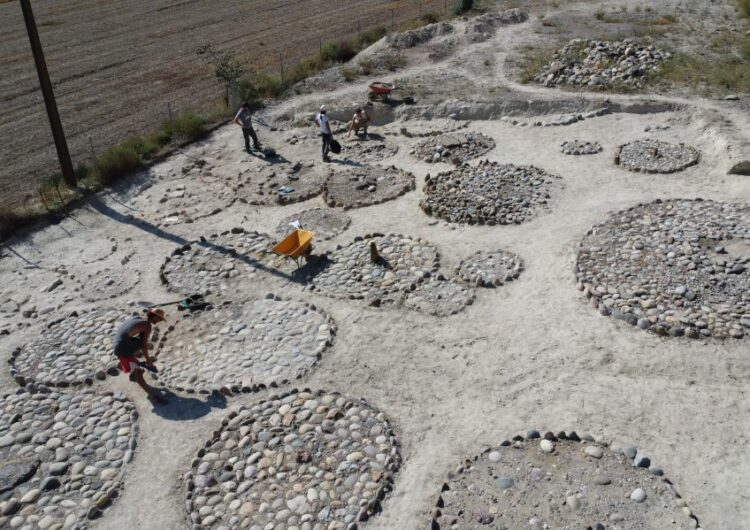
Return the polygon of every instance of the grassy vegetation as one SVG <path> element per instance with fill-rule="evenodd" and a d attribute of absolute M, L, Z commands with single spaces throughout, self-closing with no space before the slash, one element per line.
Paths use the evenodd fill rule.
<path fill-rule="evenodd" d="M 461 1 L 455 10 L 455 15 L 460 15 L 472 10 L 475 6 L 474 5 L 474 0 L 461 0 Z"/>
<path fill-rule="evenodd" d="M 657 85 L 670 85 L 680 87 L 687 87 L 705 95 L 709 95 L 750 92 L 750 49 L 750 45 L 746 45 L 745 55 L 730 55 L 708 58 L 696 56 L 692 54 L 677 53 L 663 65 L 660 71 L 654 77 L 653 83 Z"/>
<path fill-rule="evenodd" d="M 750 17 L 750 0 L 737 0 L 737 2 L 741 15 L 745 17 Z"/>

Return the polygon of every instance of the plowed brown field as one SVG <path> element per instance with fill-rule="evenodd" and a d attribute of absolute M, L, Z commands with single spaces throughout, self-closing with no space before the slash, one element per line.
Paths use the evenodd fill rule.
<path fill-rule="evenodd" d="M 455 0 L 421 0 L 390 2 L 382 0 L 122 0 L 115 1 L 87 0 L 41 0 L 32 2 L 66 134 L 75 163 L 87 162 L 91 156 L 91 144 L 99 152 L 135 133 L 141 133 L 161 123 L 166 117 L 168 101 L 175 112 L 205 108 L 218 100 L 222 93 L 210 70 L 195 53 L 197 47 L 205 43 L 234 48 L 252 58 L 255 68 L 277 70 L 281 60 L 287 70 L 295 67 L 301 58 L 315 52 L 321 39 L 342 37 L 376 25 L 391 26 L 429 12 L 442 13 L 453 6 Z M 14 1 L 0 4 L 0 165 L 0 205 L 17 207 L 35 195 L 35 186 L 57 170 L 57 161 L 19 3 Z"/>

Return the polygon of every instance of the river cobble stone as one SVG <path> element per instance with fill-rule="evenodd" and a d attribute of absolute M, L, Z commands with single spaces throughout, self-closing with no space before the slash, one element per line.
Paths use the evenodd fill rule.
<path fill-rule="evenodd" d="M 539 209 L 547 207 L 551 191 L 558 177 L 532 166 L 517 166 L 510 164 L 501 165 L 495 162 L 484 161 L 475 167 L 466 166 L 432 176 L 427 176 L 425 180 L 424 192 L 426 196 L 419 204 L 427 214 L 455 223 L 498 225 L 502 224 L 519 224 L 531 218 Z"/>
<path fill-rule="evenodd" d="M 311 530 L 352 529 L 361 527 L 365 520 L 382 509 L 381 501 L 392 488 L 393 476 L 400 464 L 397 439 L 386 416 L 363 400 L 349 398 L 336 393 L 293 390 L 251 405 L 242 407 L 224 420 L 221 427 L 198 453 L 191 470 L 185 474 L 187 515 L 191 523 L 207 529 L 220 528 L 244 528 L 255 530 L 274 528 L 295 528 Z"/>
<path fill-rule="evenodd" d="M 25 391 L 2 397 L 0 403 L 0 527 L 31 529 L 57 528 L 88 529 L 89 519 L 96 517 L 119 496 L 125 473 L 132 459 L 138 436 L 137 413 L 131 403 L 121 394 L 101 393 L 85 390 L 75 394 L 54 393 L 43 387 L 30 387 Z"/>
<path fill-rule="evenodd" d="M 286 383 L 301 376 L 310 370 L 333 341 L 336 328 L 334 323 L 323 311 L 305 303 L 268 295 L 264 298 L 237 302 L 226 301 L 209 310 L 183 316 L 165 334 L 158 353 L 160 363 L 159 380 L 175 390 L 207 394 L 216 390 L 235 392 L 242 390 L 247 391 Z"/>
<path fill-rule="evenodd" d="M 593 227 L 581 243 L 578 252 L 576 271 L 578 286 L 600 312 L 662 336 L 701 338 L 743 338 L 750 332 L 750 212 L 747 206 L 700 200 L 658 200 L 612 214 L 606 221 Z"/>
<path fill-rule="evenodd" d="M 695 148 L 682 144 L 674 144 L 652 139 L 645 139 L 632 142 L 619 147 L 615 156 L 615 163 L 631 171 L 653 173 L 671 173 L 679 171 L 698 163 L 700 157 L 699 153 Z"/>

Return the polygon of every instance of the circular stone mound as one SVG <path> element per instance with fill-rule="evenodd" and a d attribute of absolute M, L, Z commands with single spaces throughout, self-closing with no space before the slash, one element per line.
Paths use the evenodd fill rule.
<path fill-rule="evenodd" d="M 88 519 L 94 519 L 119 496 L 127 464 L 132 460 L 137 438 L 137 413 L 132 405 L 123 395 L 99 394 L 86 390 L 75 394 L 49 393 L 24 393 L 8 395 L 0 399 L 0 524 L 1 528 L 88 528 Z"/>
<path fill-rule="evenodd" d="M 352 299 L 383 299 L 394 293 L 410 291 L 438 271 L 439 257 L 437 248 L 422 240 L 417 240 L 399 235 L 388 234 L 359 237 L 350 245 L 338 248 L 330 254 L 328 266 L 312 279 L 314 289 L 327 296 Z M 373 244 L 378 254 L 373 256 L 371 248 Z"/>
<path fill-rule="evenodd" d="M 53 387 L 65 387 L 73 385 L 90 384 L 96 379 L 104 379 L 107 374 L 118 375 L 117 361 L 113 349 L 113 336 L 118 325 L 133 313 L 128 311 L 106 308 L 74 312 L 69 316 L 54 321 L 41 331 L 38 337 L 13 352 L 10 361 L 10 373 L 21 386 L 30 381 Z M 154 326 L 151 337 L 152 347 L 159 340 L 159 327 Z"/>
<path fill-rule="evenodd" d="M 575 432 L 553 434 L 530 431 L 524 436 L 517 436 L 463 463 L 444 483 L 432 519 L 432 528 L 505 528 L 520 529 L 569 528 L 599 530 L 614 528 L 664 529 L 687 530 L 699 527 L 698 519 L 694 517 L 669 480 L 663 478 L 661 469 L 651 466 L 650 460 L 633 447 L 610 447 L 587 436 L 589 441 L 581 441 Z"/>
<path fill-rule="evenodd" d="M 363 166 L 344 171 L 331 171 L 325 184 L 324 194 L 325 202 L 331 207 L 356 208 L 385 202 L 401 196 L 415 188 L 415 178 L 412 174 L 392 166 L 388 167 L 374 166 Z"/>
<path fill-rule="evenodd" d="M 523 269 L 523 263 L 520 257 L 507 251 L 498 250 L 496 251 L 479 251 L 460 263 L 456 270 L 459 277 L 463 280 L 477 286 L 484 287 L 491 287 L 500 286 L 517 278 Z"/>
<path fill-rule="evenodd" d="M 480 133 L 462 132 L 458 133 L 445 134 L 427 139 L 418 144 L 414 151 L 415 156 L 428 163 L 447 162 L 459 165 L 468 160 L 483 155 L 495 147 L 494 139 Z"/>
<path fill-rule="evenodd" d="M 421 284 L 414 290 L 405 294 L 403 304 L 406 308 L 435 316 L 443 317 L 459 313 L 474 302 L 475 298 L 474 291 L 452 281 L 431 278 L 428 282 Z"/>
<path fill-rule="evenodd" d="M 132 290 L 140 281 L 140 272 L 134 268 L 115 267 L 115 268 L 106 267 L 87 273 L 87 278 L 81 279 L 82 289 L 88 302 L 100 302 L 103 300 L 114 298 L 125 294 Z"/>
<path fill-rule="evenodd" d="M 631 171 L 641 171 L 651 173 L 671 173 L 679 171 L 698 163 L 699 159 L 699 152 L 693 147 L 683 144 L 674 144 L 652 139 L 633 141 L 619 147 L 615 156 L 615 163 Z"/>
<path fill-rule="evenodd" d="M 577 259 L 578 286 L 601 312 L 660 335 L 727 338 L 743 338 L 750 330 L 750 207 L 702 200 L 657 201 L 611 215 L 605 222 L 595 226 L 581 242 Z"/>
<path fill-rule="evenodd" d="M 277 164 L 272 166 L 264 167 L 259 170 L 247 170 L 240 175 L 234 186 L 234 191 L 241 202 L 254 205 L 288 204 L 307 200 L 321 194 L 325 180 L 321 170 L 316 167 L 314 162 L 296 162 L 292 164 Z"/>
<path fill-rule="evenodd" d="M 349 226 L 351 222 L 351 218 L 343 211 L 321 208 L 317 208 L 303 211 L 285 218 L 278 224 L 276 231 L 280 236 L 287 235 L 294 229 L 290 224 L 298 220 L 302 227 L 315 232 L 315 238 L 319 240 L 328 240 L 345 231 Z"/>
<path fill-rule="evenodd" d="M 380 161 L 395 156 L 398 151 L 398 146 L 384 141 L 371 139 L 363 140 L 353 135 L 352 138 L 343 142 L 341 156 L 343 158 L 350 158 L 362 163 L 367 163 Z"/>
<path fill-rule="evenodd" d="M 576 140 L 571 141 L 565 141 L 561 146 L 561 153 L 568 155 L 591 155 L 599 153 L 602 151 L 602 146 L 597 142 L 592 142 Z"/>
<path fill-rule="evenodd" d="M 474 168 L 466 166 L 425 178 L 424 190 L 426 198 L 420 202 L 420 207 L 428 214 L 451 222 L 473 224 L 519 224 L 531 218 L 539 208 L 547 206 L 552 185 L 559 177 L 532 166 L 517 166 L 510 164 L 501 165 L 495 162 L 484 161 Z"/>
<path fill-rule="evenodd" d="M 385 415 L 364 401 L 345 397 L 337 393 L 314 392 L 294 390 L 241 409 L 222 421 L 222 427 L 197 455 L 192 470 L 186 474 L 187 510 L 190 521 L 206 529 L 217 528 L 308 528 L 314 530 L 359 528 L 358 523 L 381 510 L 380 502 L 392 487 L 393 475 L 401 464 L 397 440 Z"/>
<path fill-rule="evenodd" d="M 213 235 L 177 248 L 166 260 L 160 271 L 162 283 L 166 284 L 169 290 L 184 294 L 222 292 L 228 289 L 230 284 L 253 279 L 258 268 L 266 266 L 271 260 L 269 252 L 272 244 L 268 236 L 255 232 L 246 232 L 241 228 L 235 228 L 228 232 Z"/>
<path fill-rule="evenodd" d="M 202 170 L 195 174 L 182 178 L 156 182 L 152 185 L 148 184 L 141 186 L 130 192 L 124 192 L 123 202 L 128 206 L 143 212 L 161 226 L 168 226 L 183 223 L 191 223 L 196 220 L 214 215 L 233 204 L 236 199 L 235 191 L 229 186 L 227 179 L 211 174 L 209 170 Z"/>
<path fill-rule="evenodd" d="M 313 306 L 300 302 L 283 300 L 270 294 L 267 298 L 242 303 L 228 302 L 210 310 L 184 316 L 165 334 L 159 350 L 160 369 L 158 379 L 178 391 L 206 393 L 224 388 L 234 392 L 247 391 L 288 382 L 303 375 L 316 363 L 325 349 L 334 341 L 335 325 L 327 315 Z"/>

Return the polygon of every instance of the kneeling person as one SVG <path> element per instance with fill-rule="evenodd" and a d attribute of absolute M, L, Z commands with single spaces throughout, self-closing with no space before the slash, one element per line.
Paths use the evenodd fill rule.
<path fill-rule="evenodd" d="M 154 388 L 147 384 L 144 378 L 144 368 L 135 356 L 138 351 L 142 352 L 147 366 L 153 367 L 154 360 L 150 356 L 148 352 L 148 343 L 153 326 L 166 319 L 163 310 L 157 309 L 147 311 L 145 318 L 138 316 L 134 316 L 126 320 L 116 331 L 114 342 L 114 354 L 119 360 L 120 368 L 124 373 L 129 374 L 130 380 L 136 382 L 148 395 L 150 400 L 160 404 L 166 401 L 156 393 Z"/>

